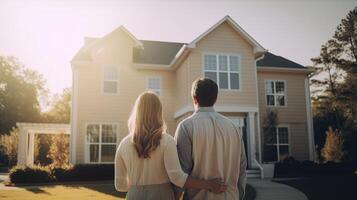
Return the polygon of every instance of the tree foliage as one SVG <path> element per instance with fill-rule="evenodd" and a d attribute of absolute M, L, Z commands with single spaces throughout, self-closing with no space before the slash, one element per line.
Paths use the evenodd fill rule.
<path fill-rule="evenodd" d="M 325 131 L 330 125 L 334 129 L 340 129 L 345 142 L 344 148 L 348 152 L 346 155 L 348 159 L 357 159 L 357 70 L 357 6 L 347 14 L 346 18 L 342 19 L 333 36 L 326 44 L 322 45 L 321 51 L 319 56 L 312 59 L 316 70 L 311 79 L 313 90 L 313 106 L 315 138 L 321 149 L 325 136 Z"/>
<path fill-rule="evenodd" d="M 6 155 L 6 159 L 7 163 L 8 166 L 12 166 L 16 164 L 17 160 L 18 140 L 18 129 L 13 128 L 10 132 L 10 134 L 8 134 L 0 135 L 0 150 L 2 154 Z"/>
<path fill-rule="evenodd" d="M 343 151 L 343 140 L 341 134 L 338 130 L 333 130 L 330 126 L 326 132 L 326 141 L 324 146 L 322 149 L 321 154 L 324 159 L 325 162 L 333 161 L 334 162 L 340 162 L 342 161 Z"/>
<path fill-rule="evenodd" d="M 0 57 L 0 127 L 0 133 L 8 133 L 16 124 L 16 122 L 40 122 L 41 120 L 40 105 L 38 100 L 38 96 L 47 92 L 44 86 L 45 82 L 42 76 L 35 71 L 26 68 L 14 57 Z"/>
<path fill-rule="evenodd" d="M 49 111 L 45 113 L 44 112 L 44 117 L 46 121 L 46 122 L 59 123 L 68 123 L 70 122 L 71 102 L 71 88 L 67 88 L 63 90 L 62 94 L 58 95 L 59 94 L 55 95 L 55 96 Z"/>
<path fill-rule="evenodd" d="M 51 159 L 52 161 L 52 163 L 50 165 L 50 166 L 55 167 L 65 167 L 69 165 L 69 135 L 63 134 L 64 133 L 57 135 L 56 135 L 52 137 L 52 142 L 47 157 Z"/>

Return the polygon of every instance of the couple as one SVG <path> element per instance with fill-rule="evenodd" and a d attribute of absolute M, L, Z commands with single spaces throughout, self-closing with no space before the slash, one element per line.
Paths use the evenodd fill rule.
<path fill-rule="evenodd" d="M 184 191 L 184 199 L 191 199 L 195 200 L 212 199 L 216 200 L 223 199 L 243 199 L 246 181 L 246 160 L 242 136 L 238 129 L 230 120 L 216 112 L 213 107 L 218 95 L 218 86 L 213 80 L 202 78 L 193 82 L 191 93 L 195 111 L 191 116 L 183 120 L 177 127 L 175 139 L 167 133 L 160 100 L 154 93 L 145 92 L 138 97 L 128 122 L 130 134 L 122 140 L 117 150 L 115 158 L 115 186 L 118 191 L 127 192 L 126 200 L 139 200 L 143 199 L 154 200 L 170 200 L 179 199 Z"/>

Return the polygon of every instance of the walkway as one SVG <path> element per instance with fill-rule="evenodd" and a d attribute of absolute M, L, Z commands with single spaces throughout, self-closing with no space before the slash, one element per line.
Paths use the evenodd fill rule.
<path fill-rule="evenodd" d="M 248 179 L 248 183 L 254 187 L 257 193 L 256 200 L 304 200 L 308 200 L 306 196 L 303 193 L 296 189 L 289 186 L 273 182 L 272 183 L 270 179 L 256 179 L 250 178 L 252 179 Z"/>

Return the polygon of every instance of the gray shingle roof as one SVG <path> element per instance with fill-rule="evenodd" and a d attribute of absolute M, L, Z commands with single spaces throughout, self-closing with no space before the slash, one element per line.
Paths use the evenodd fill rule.
<path fill-rule="evenodd" d="M 185 43 L 168 42 L 154 41 L 145 40 L 141 40 L 139 41 L 143 43 L 144 49 L 134 48 L 133 53 L 133 60 L 135 63 L 152 64 L 163 64 L 167 65 L 171 63 L 175 56 Z"/>
<path fill-rule="evenodd" d="M 144 40 L 139 41 L 143 43 L 144 49 L 134 48 L 133 51 L 133 62 L 143 64 L 158 64 L 167 65 L 171 63 L 175 56 L 185 43 L 171 42 L 154 41 Z M 270 67 L 293 68 L 298 68 L 305 69 L 305 67 L 299 64 L 280 56 L 267 52 L 264 57 L 264 58 L 258 61 L 257 64 L 258 67 Z M 77 53 L 72 60 L 91 60 L 90 51 L 90 45 L 84 45 Z"/>
<path fill-rule="evenodd" d="M 257 66 L 262 67 L 272 67 L 291 68 L 305 68 L 305 67 L 299 64 L 285 58 L 268 52 L 266 54 L 265 52 L 264 58 L 260 60 L 257 62 Z"/>

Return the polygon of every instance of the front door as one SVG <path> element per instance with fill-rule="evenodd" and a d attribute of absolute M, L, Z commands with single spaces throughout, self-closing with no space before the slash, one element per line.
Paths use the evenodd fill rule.
<path fill-rule="evenodd" d="M 244 144 L 246 154 L 247 162 L 248 160 L 248 150 L 247 146 L 248 142 L 247 137 L 247 121 L 245 117 L 228 117 L 240 130 L 241 135 L 242 133 Z"/>

